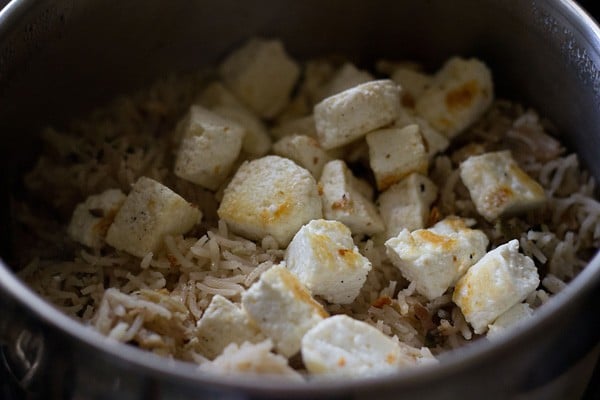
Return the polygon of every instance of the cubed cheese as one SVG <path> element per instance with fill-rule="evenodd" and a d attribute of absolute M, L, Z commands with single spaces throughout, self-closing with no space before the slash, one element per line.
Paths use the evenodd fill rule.
<path fill-rule="evenodd" d="M 329 156 L 321 147 L 316 139 L 312 137 L 303 135 L 293 135 L 284 137 L 274 144 L 273 148 L 273 152 L 277 155 L 290 159 L 311 172 L 315 179 L 319 178 L 325 164 L 332 159 Z"/>
<path fill-rule="evenodd" d="M 238 100 L 232 93 L 219 82 L 213 82 L 206 87 L 202 92 L 198 100 L 200 104 L 227 119 L 234 121 L 244 128 L 245 132 L 242 144 L 242 150 L 251 156 L 258 157 L 265 155 L 269 150 L 271 146 L 271 139 L 265 126 L 261 120 Z"/>
<path fill-rule="evenodd" d="M 380 213 L 386 227 L 386 236 L 389 238 L 396 236 L 404 229 L 411 231 L 424 228 L 429 218 L 430 208 L 437 195 L 437 188 L 435 184 L 425 176 L 417 173 L 413 173 L 388 189 L 379 196 L 378 200 Z"/>
<path fill-rule="evenodd" d="M 449 145 L 449 139 L 444 135 L 433 128 L 431 126 L 427 121 L 422 118 L 415 115 L 411 112 L 402 107 L 398 118 L 397 118 L 393 125 L 398 128 L 403 128 L 415 124 L 419 126 L 419 129 L 430 160 L 438 153 L 445 151 Z"/>
<path fill-rule="evenodd" d="M 427 173 L 429 156 L 428 155 L 418 125 L 410 125 L 401 129 L 395 128 L 383 129 L 371 132 L 365 137 L 369 148 L 369 161 L 373 172 L 375 176 L 378 189 L 383 190 L 398 182 L 403 178 L 414 172 L 425 174 Z"/>
<path fill-rule="evenodd" d="M 286 136 L 293 135 L 303 135 L 312 137 L 316 137 L 316 128 L 314 119 L 313 115 L 309 115 L 303 117 L 291 119 L 281 123 L 275 126 L 271 129 L 271 135 L 275 138 L 282 138 Z"/>
<path fill-rule="evenodd" d="M 471 197 L 479 214 L 490 221 L 504 215 L 512 215 L 536 208 L 544 204 L 546 199 L 544 191 L 540 184 L 530 177 L 520 168 L 512 157 L 509 151 L 500 151 L 470 157 L 460 164 L 460 175 L 463 182 L 468 189 Z"/>
<path fill-rule="evenodd" d="M 477 223 L 474 219 L 458 217 L 459 216 L 448 216 L 431 227 L 430 230 L 435 233 L 442 235 L 446 235 L 459 234 L 462 232 L 467 232 L 471 231 L 470 227 L 474 226 Z"/>
<path fill-rule="evenodd" d="M 177 127 L 178 135 L 181 139 L 176 157 L 174 171 L 177 176 L 181 178 L 215 191 L 224 182 L 240 152 L 245 130 L 235 122 L 224 118 L 200 106 L 194 105 Z"/>
<path fill-rule="evenodd" d="M 276 265 L 262 274 L 258 282 L 254 283 L 242 296 L 242 304 L 252 320 L 258 325 L 263 333 L 272 339 L 278 352 L 283 355 L 289 357 L 297 353 L 300 349 L 302 338 L 307 331 L 328 315 L 321 305 L 313 299 L 307 288 L 284 266 Z"/>
<path fill-rule="evenodd" d="M 376 80 L 359 85 L 327 98 L 322 101 L 314 107 L 314 116 L 318 138 L 323 148 L 330 149 L 347 144 L 363 136 L 370 131 L 392 123 L 398 116 L 400 107 L 399 94 L 400 89 L 392 80 Z"/>
<path fill-rule="evenodd" d="M 466 319 L 478 334 L 485 332 L 489 324 L 493 323 L 498 317 L 516 304 L 520 303 L 532 292 L 536 289 L 540 282 L 537 269 L 532 259 L 519 253 L 519 242 L 515 239 L 490 251 L 468 270 L 464 276 L 457 282 L 452 299 L 460 308 Z"/>
<path fill-rule="evenodd" d="M 264 155 L 271 149 L 271 139 L 265 126 L 261 120 L 245 108 L 241 107 L 223 106 L 215 106 L 212 111 L 221 116 L 227 119 L 235 122 L 245 130 L 242 142 L 242 150 L 249 155 L 253 157 L 259 157 Z"/>
<path fill-rule="evenodd" d="M 432 83 L 432 77 L 428 75 L 411 68 L 405 67 L 401 67 L 394 70 L 390 78 L 402 88 L 401 97 L 402 105 L 407 108 L 414 109 L 416 105 L 417 100 L 421 95 Z"/>
<path fill-rule="evenodd" d="M 395 266 L 399 268 L 405 278 L 415 283 L 417 291 L 429 299 L 432 300 L 442 295 L 450 287 L 475 263 L 484 255 L 489 241 L 486 235 L 481 231 L 468 228 L 463 225 L 459 228 L 460 218 L 451 223 L 457 225 L 457 231 L 449 230 L 435 226 L 429 229 L 421 229 L 411 232 L 406 229 L 400 232 L 398 236 L 388 240 L 385 244 L 387 255 Z M 440 224 L 448 224 L 443 220 Z"/>
<path fill-rule="evenodd" d="M 323 320 L 306 333 L 302 341 L 302 357 L 304 364 L 309 372 L 318 376 L 343 377 L 367 377 L 393 373 L 410 366 L 434 362 L 436 361 L 427 348 L 417 349 L 397 342 L 367 323 L 353 319 L 345 315 L 337 315 Z"/>
<path fill-rule="evenodd" d="M 313 220 L 299 230 L 289 245 L 285 255 L 286 267 L 296 275 L 299 279 L 314 295 L 318 295 L 332 303 L 349 304 L 357 297 L 371 268 L 371 264 L 368 259 L 360 254 L 352 239 L 351 232 L 345 225 L 337 221 L 319 220 Z"/>
<path fill-rule="evenodd" d="M 299 166 L 292 161 L 278 156 L 267 156 L 262 158 L 242 164 L 225 190 L 218 212 L 219 217 L 225 221 L 231 230 L 251 239 L 258 240 L 268 235 L 273 236 L 281 246 L 285 247 L 301 226 L 313 219 L 322 218 L 322 205 L 315 180 L 309 171 Z"/>
<path fill-rule="evenodd" d="M 279 40 L 252 39 L 243 46 L 228 56 L 219 69 L 224 82 L 235 95 L 260 116 L 266 118 L 273 118 L 284 108 L 289 101 L 291 92 L 300 74 L 300 69 L 296 62 L 287 55 L 282 44 Z"/>
<path fill-rule="evenodd" d="M 117 249 L 125 251 L 137 257 L 144 257 L 147 253 L 157 251 L 162 244 L 165 235 L 176 235 L 185 233 L 200 221 L 202 215 L 199 209 L 191 204 L 167 187 L 156 181 L 146 177 L 141 177 L 136 182 L 117 214 L 107 233 L 106 242 Z"/>
<path fill-rule="evenodd" d="M 515 305 L 498 317 L 493 324 L 489 325 L 487 334 L 486 336 L 491 339 L 501 336 L 512 327 L 520 324 L 533 316 L 533 311 L 527 303 L 520 303 Z"/>
<path fill-rule="evenodd" d="M 245 342 L 257 343 L 264 339 L 264 338 L 257 325 L 251 322 L 246 312 L 242 309 L 227 299 L 219 295 L 215 295 L 212 299 L 209 305 L 198 322 L 196 333 L 198 340 L 198 347 L 201 354 L 210 359 L 214 359 L 231 343 L 241 344 Z"/>
<path fill-rule="evenodd" d="M 254 344 L 246 342 L 241 345 L 233 343 L 226 347 L 221 355 L 211 362 L 207 362 L 200 365 L 199 370 L 207 373 L 218 374 L 222 376 L 234 374 L 253 375 L 253 379 L 270 379 L 279 381 L 283 378 L 293 382 L 303 382 L 304 378 L 296 371 L 290 367 L 286 358 L 271 352 L 272 343 L 269 339 L 260 343 Z"/>
<path fill-rule="evenodd" d="M 100 194 L 90 196 L 83 202 L 77 205 L 73 213 L 68 229 L 69 236 L 74 240 L 86 246 L 93 248 L 100 248 L 104 243 L 104 238 L 118 211 L 126 197 L 119 189 L 110 189 Z"/>
<path fill-rule="evenodd" d="M 357 69 L 352 63 L 346 63 L 338 69 L 330 80 L 320 89 L 318 99 L 319 101 L 325 98 L 329 97 L 356 86 L 373 80 L 374 79 L 372 75 L 366 71 Z"/>
<path fill-rule="evenodd" d="M 374 204 L 359 191 L 354 185 L 356 181 L 351 172 L 342 160 L 334 160 L 329 162 L 324 166 L 319 183 L 319 188 L 321 193 L 323 205 L 323 213 L 326 219 L 339 220 L 349 227 L 354 234 L 365 234 L 370 235 L 381 232 L 385 229 L 383 221 L 379 215 L 377 209 Z"/>
<path fill-rule="evenodd" d="M 446 62 L 441 69 L 435 76 L 429 88 L 424 91 L 417 100 L 416 107 L 417 114 L 421 116 L 429 122 L 433 128 L 451 138 L 456 136 L 477 120 L 487 109 L 491 105 L 493 97 L 493 85 L 491 73 L 485 64 L 475 59 L 464 59 L 456 57 Z"/>

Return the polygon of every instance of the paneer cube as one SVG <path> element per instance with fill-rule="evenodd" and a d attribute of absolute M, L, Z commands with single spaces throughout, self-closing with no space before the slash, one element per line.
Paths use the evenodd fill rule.
<path fill-rule="evenodd" d="M 265 339 L 257 326 L 249 318 L 245 311 L 224 297 L 216 294 L 212 299 L 209 305 L 198 322 L 196 333 L 198 339 L 198 347 L 201 353 L 207 358 L 212 359 L 216 358 L 231 342 L 240 345 L 245 342 L 257 343 Z"/>
<path fill-rule="evenodd" d="M 432 83 L 433 78 L 431 76 L 418 71 L 412 68 L 404 67 L 399 67 L 393 71 L 390 78 L 402 88 L 401 97 L 401 101 L 403 106 L 410 109 L 414 109 L 416 105 L 416 101 L 422 94 Z"/>
<path fill-rule="evenodd" d="M 316 376 L 339 377 L 367 377 L 393 373 L 405 368 L 421 364 L 436 362 L 436 360 L 427 348 L 417 349 L 393 340 L 374 327 L 364 322 L 353 319 L 345 315 L 337 315 L 323 320 L 306 333 L 302 340 L 302 359 L 308 371 Z"/>
<path fill-rule="evenodd" d="M 327 98 L 322 101 L 314 107 L 314 115 L 318 139 L 324 149 L 330 149 L 342 146 L 362 137 L 368 132 L 392 123 L 398 117 L 400 106 L 399 93 L 400 89 L 392 80 L 376 80 L 359 85 Z"/>
<path fill-rule="evenodd" d="M 215 191 L 220 186 L 231 171 L 232 167 L 240 152 L 245 130 L 236 123 L 202 107 L 194 105 L 177 127 L 177 134 L 180 138 L 180 142 L 176 157 L 174 171 L 176 176 Z"/>
<path fill-rule="evenodd" d="M 249 155 L 253 157 L 260 157 L 268 153 L 271 147 L 271 138 L 265 126 L 261 120 L 245 108 L 228 106 L 216 106 L 211 110 L 224 118 L 236 123 L 245 130 L 242 142 L 242 150 Z"/>
<path fill-rule="evenodd" d="M 447 229 L 448 223 L 443 221 L 437 224 L 447 224 L 427 229 L 421 229 L 411 232 L 405 229 L 400 232 L 398 236 L 388 240 L 385 244 L 387 255 L 395 266 L 400 269 L 403 276 L 410 281 L 415 283 L 417 291 L 429 299 L 432 300 L 442 295 L 474 264 L 484 255 L 489 241 L 486 235 L 481 231 L 468 228 L 464 224 L 460 228 L 461 220 L 457 218 L 449 217 L 454 219 L 451 223 L 459 228 L 455 231 Z"/>
<path fill-rule="evenodd" d="M 281 354 L 287 357 L 293 356 L 300 350 L 302 338 L 306 332 L 324 318 L 328 317 L 327 313 L 319 303 L 313 299 L 307 288 L 283 265 L 276 265 L 262 274 L 258 282 L 254 283 L 247 291 L 242 294 L 242 303 L 249 316 L 260 328 L 263 333 L 273 340 L 276 350 Z"/>
<path fill-rule="evenodd" d="M 383 191 L 410 174 L 415 172 L 423 174 L 427 173 L 429 157 L 422 138 L 418 125 L 410 125 L 401 129 L 395 128 L 383 129 L 371 132 L 367 135 L 366 139 L 369 149 L 369 161 L 373 172 L 375 176 L 378 189 Z"/>
<path fill-rule="evenodd" d="M 90 196 L 83 202 L 77 205 L 74 211 L 68 227 L 68 233 L 71 239 L 91 248 L 101 248 L 104 243 L 105 236 L 118 211 L 126 197 L 119 189 L 109 189 L 100 194 Z"/>
<path fill-rule="evenodd" d="M 519 253 L 519 242 L 515 239 L 490 251 L 468 270 L 464 276 L 457 282 L 453 295 L 453 300 L 460 308 L 466 319 L 471 325 L 476 333 L 480 334 L 486 331 L 489 324 L 493 323 L 497 318 L 516 304 L 520 303 L 532 292 L 537 288 L 540 282 L 537 269 L 532 259 Z"/>
<path fill-rule="evenodd" d="M 431 126 L 451 139 L 458 135 L 483 115 L 493 101 L 493 85 L 491 73 L 485 64 L 475 59 L 464 59 L 455 57 L 448 60 L 435 76 L 429 88 L 424 91 L 417 100 L 415 109 L 418 115 L 427 120 Z"/>
<path fill-rule="evenodd" d="M 302 135 L 311 137 L 316 138 L 316 128 L 313 114 L 312 115 L 302 117 L 288 120 L 279 124 L 275 126 L 271 130 L 271 134 L 275 139 L 282 138 L 286 136 L 295 135 Z"/>
<path fill-rule="evenodd" d="M 314 295 L 319 295 L 331 303 L 342 304 L 349 304 L 357 297 L 371 268 L 371 263 L 366 257 L 362 256 L 353 241 L 350 230 L 343 224 L 337 221 L 319 220 L 313 220 L 299 230 L 287 248 L 285 256 L 286 266 Z"/>
<path fill-rule="evenodd" d="M 396 237 L 404 228 L 410 231 L 425 228 L 429 218 L 431 205 L 437 196 L 437 187 L 430 179 L 423 175 L 417 173 L 413 173 L 388 189 L 379 196 L 378 200 L 380 213 L 386 227 L 386 238 Z"/>
<path fill-rule="evenodd" d="M 283 46 L 279 40 L 252 39 L 243 46 L 229 55 L 220 66 L 219 71 L 227 87 L 246 105 L 260 116 L 264 118 L 274 118 L 286 105 L 290 99 L 290 95 L 299 76 L 300 69 L 296 62 L 287 55 Z"/>
<path fill-rule="evenodd" d="M 379 215 L 376 207 L 371 201 L 360 192 L 360 189 L 355 186 L 356 179 L 346 165 L 343 160 L 334 160 L 329 162 L 324 166 L 319 183 L 319 188 L 321 193 L 323 206 L 323 212 L 326 219 L 336 220 L 342 222 L 351 229 L 354 234 L 361 234 L 372 235 L 376 233 L 381 232 L 385 229 L 383 221 Z"/>
<path fill-rule="evenodd" d="M 319 92 L 319 101 L 361 84 L 374 80 L 373 76 L 368 72 L 357 68 L 351 63 L 346 63 L 339 68 L 328 82 L 323 86 Z"/>
<path fill-rule="evenodd" d="M 134 184 L 131 191 L 120 208 L 108 230 L 106 238 L 107 243 L 117 249 L 125 251 L 137 257 L 144 257 L 150 252 L 156 252 L 161 246 L 166 235 L 175 235 L 184 234 L 200 221 L 202 215 L 199 209 L 191 204 L 167 187 L 152 179 L 145 177 L 140 177 Z"/>
<path fill-rule="evenodd" d="M 287 245 L 295 233 L 306 223 L 313 219 L 318 219 L 322 217 L 322 205 L 315 180 L 309 171 L 299 166 L 292 161 L 278 156 L 267 156 L 262 158 L 242 164 L 225 190 L 218 212 L 219 217 L 226 222 L 231 230 L 250 239 L 259 240 L 270 234 L 283 248 Z"/>
<path fill-rule="evenodd" d="M 271 146 L 271 140 L 267 130 L 263 122 L 237 99 L 232 93 L 219 82 L 213 82 L 204 89 L 198 99 L 201 105 L 221 116 L 237 123 L 246 131 L 242 143 L 242 150 L 251 156 L 258 157 L 265 155 L 269 150 Z"/>
<path fill-rule="evenodd" d="M 274 144 L 273 148 L 273 152 L 277 155 L 290 159 L 311 172 L 315 179 L 319 179 L 322 171 L 325 164 L 331 160 L 330 156 L 323 150 L 316 139 L 312 137 L 303 135 L 293 135 L 284 137 Z"/>
<path fill-rule="evenodd" d="M 446 150 L 450 143 L 447 137 L 433 128 L 431 126 L 427 121 L 402 107 L 401 106 L 401 111 L 398 117 L 394 123 L 394 127 L 403 128 L 415 124 L 419 126 L 419 129 L 430 160 L 437 154 Z"/>
<path fill-rule="evenodd" d="M 240 345 L 233 343 L 226 347 L 221 355 L 211 362 L 207 362 L 200 365 L 199 370 L 206 373 L 218 374 L 222 376 L 234 374 L 253 375 L 253 379 L 271 379 L 280 381 L 282 378 L 294 382 L 304 382 L 304 378 L 288 364 L 288 360 L 284 357 L 271 352 L 273 344 L 270 340 L 266 340 L 256 344 L 246 342 Z"/>
<path fill-rule="evenodd" d="M 491 222 L 500 216 L 518 214 L 539 207 L 545 203 L 546 197 L 543 189 L 540 184 L 530 177 L 520 168 L 512 157 L 509 151 L 500 151 L 470 157 L 460 164 L 460 175 L 463 182 L 468 189 L 471 197 L 479 214 Z"/>
<path fill-rule="evenodd" d="M 491 339 L 502 336 L 509 329 L 529 319 L 533 316 L 533 311 L 527 303 L 520 303 L 515 305 L 498 317 L 492 324 L 488 326 L 487 337 Z"/>

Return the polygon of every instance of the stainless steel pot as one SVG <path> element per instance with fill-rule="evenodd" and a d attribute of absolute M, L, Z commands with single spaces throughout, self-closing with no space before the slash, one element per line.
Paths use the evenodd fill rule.
<path fill-rule="evenodd" d="M 161 0 L 14 0 L 0 14 L 0 132 L 2 136 L 0 198 L 2 259 L 10 260 L 9 194 L 18 184 L 19 176 L 36 156 L 36 129 L 49 122 L 58 124 L 119 93 L 134 89 L 163 74 L 213 64 L 245 38 L 256 34 L 282 38 L 293 55 L 300 58 L 337 52 L 347 54 L 359 62 L 368 62 L 379 56 L 415 58 L 434 66 L 452 54 L 477 55 L 493 66 L 499 95 L 524 101 L 551 118 L 566 135 L 566 140 L 600 181 L 600 30 L 574 2 L 566 0 L 548 1 L 491 0 L 363 1 L 354 0 L 308 1 Z M 384 378 L 296 386 L 287 382 L 243 380 L 227 377 L 215 379 L 200 374 L 190 365 L 159 358 L 130 347 L 108 343 L 98 334 L 61 314 L 21 284 L 5 261 L 0 262 L 0 338 L 3 344 L 3 361 L 10 366 L 13 376 L 28 391 L 42 398 L 260 398 L 338 398 L 357 397 L 386 398 L 572 398 L 581 392 L 599 347 L 600 259 L 597 255 L 579 277 L 539 311 L 535 319 L 493 344 L 484 340 L 442 357 L 439 365 Z"/>

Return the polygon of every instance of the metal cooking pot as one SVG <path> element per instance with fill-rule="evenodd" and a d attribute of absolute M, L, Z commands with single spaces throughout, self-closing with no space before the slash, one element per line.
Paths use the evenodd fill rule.
<path fill-rule="evenodd" d="M 166 73 L 190 70 L 202 65 L 211 65 L 252 34 L 282 38 L 295 58 L 304 58 L 336 52 L 346 54 L 359 63 L 370 63 L 375 57 L 414 58 L 434 67 L 453 54 L 475 55 L 485 60 L 494 72 L 498 94 L 531 105 L 556 123 L 565 136 L 565 140 L 600 181 L 600 29 L 572 0 L 453 0 L 401 1 L 315 0 L 294 1 L 174 0 L 168 2 L 157 0 L 14 0 L 0 14 L 0 131 L 2 135 L 0 197 L 1 259 L 10 260 L 9 194 L 19 183 L 19 177 L 36 156 L 36 131 L 48 122 L 58 124 L 116 95 L 139 87 Z M 4 261 L 0 263 L 0 340 L 3 344 L 2 359 L 20 385 L 30 393 L 43 398 L 250 398 L 340 398 L 351 397 L 432 399 L 437 398 L 572 398 L 582 393 L 599 348 L 600 259 L 598 255 L 568 287 L 540 309 L 535 318 L 493 344 L 484 340 L 440 357 L 440 365 L 399 373 L 395 376 L 343 382 L 323 382 L 297 386 L 288 382 L 206 377 L 197 372 L 194 366 L 161 358 L 128 346 L 106 342 L 102 336 L 61 314 L 23 285 Z"/>

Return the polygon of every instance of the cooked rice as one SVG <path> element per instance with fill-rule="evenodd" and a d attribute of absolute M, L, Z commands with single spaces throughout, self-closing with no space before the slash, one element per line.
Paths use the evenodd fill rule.
<path fill-rule="evenodd" d="M 130 343 L 158 354 L 198 363 L 207 361 L 198 350 L 195 332 L 198 321 L 214 295 L 219 294 L 239 304 L 241 293 L 256 281 L 262 273 L 283 259 L 284 252 L 270 235 L 256 243 L 232 234 L 216 215 L 217 200 L 212 193 L 178 178 L 172 173 L 174 125 L 198 96 L 201 76 L 168 78 L 135 95 L 119 99 L 62 131 L 47 129 L 42 136 L 46 149 L 33 170 L 25 178 L 27 193 L 15 206 L 21 230 L 15 251 L 17 263 L 24 266 L 18 273 L 32 288 L 65 312 L 116 341 Z M 460 137 L 447 154 L 436 156 L 429 175 L 440 188 L 440 196 L 432 208 L 431 223 L 451 214 L 472 218 L 489 237 L 493 247 L 514 238 L 519 239 L 523 252 L 534 259 L 542 278 L 542 285 L 525 300 L 535 309 L 546 302 L 581 271 L 600 244 L 600 203 L 593 198 L 596 189 L 593 178 L 580 167 L 576 154 L 566 154 L 552 135 L 552 129 L 533 112 L 510 102 L 498 100 L 481 121 Z M 68 239 L 65 226 L 75 205 L 90 195 L 115 187 L 128 192 L 131 185 L 139 176 L 147 176 L 160 181 L 200 207 L 205 217 L 202 224 L 186 236 L 166 236 L 162 250 L 137 258 L 107 247 L 93 253 Z M 430 301 L 417 293 L 387 258 L 383 245 L 367 238 L 355 237 L 357 245 L 373 266 L 357 299 L 350 305 L 324 305 L 331 314 L 343 313 L 373 325 L 386 334 L 415 347 L 427 346 L 434 354 L 458 347 L 476 338 L 458 307 L 453 304 L 449 293 Z M 549 199 L 545 208 L 491 225 L 478 215 L 458 172 L 461 144 L 478 143 L 488 151 L 508 148 L 525 171 L 543 185 Z M 282 368 L 281 359 L 268 356 L 271 343 L 226 348 L 242 362 L 249 352 L 268 358 L 274 368 Z M 353 146 L 354 158 L 364 157 L 365 147 Z M 223 369 L 237 369 L 235 358 L 223 363 Z"/>

